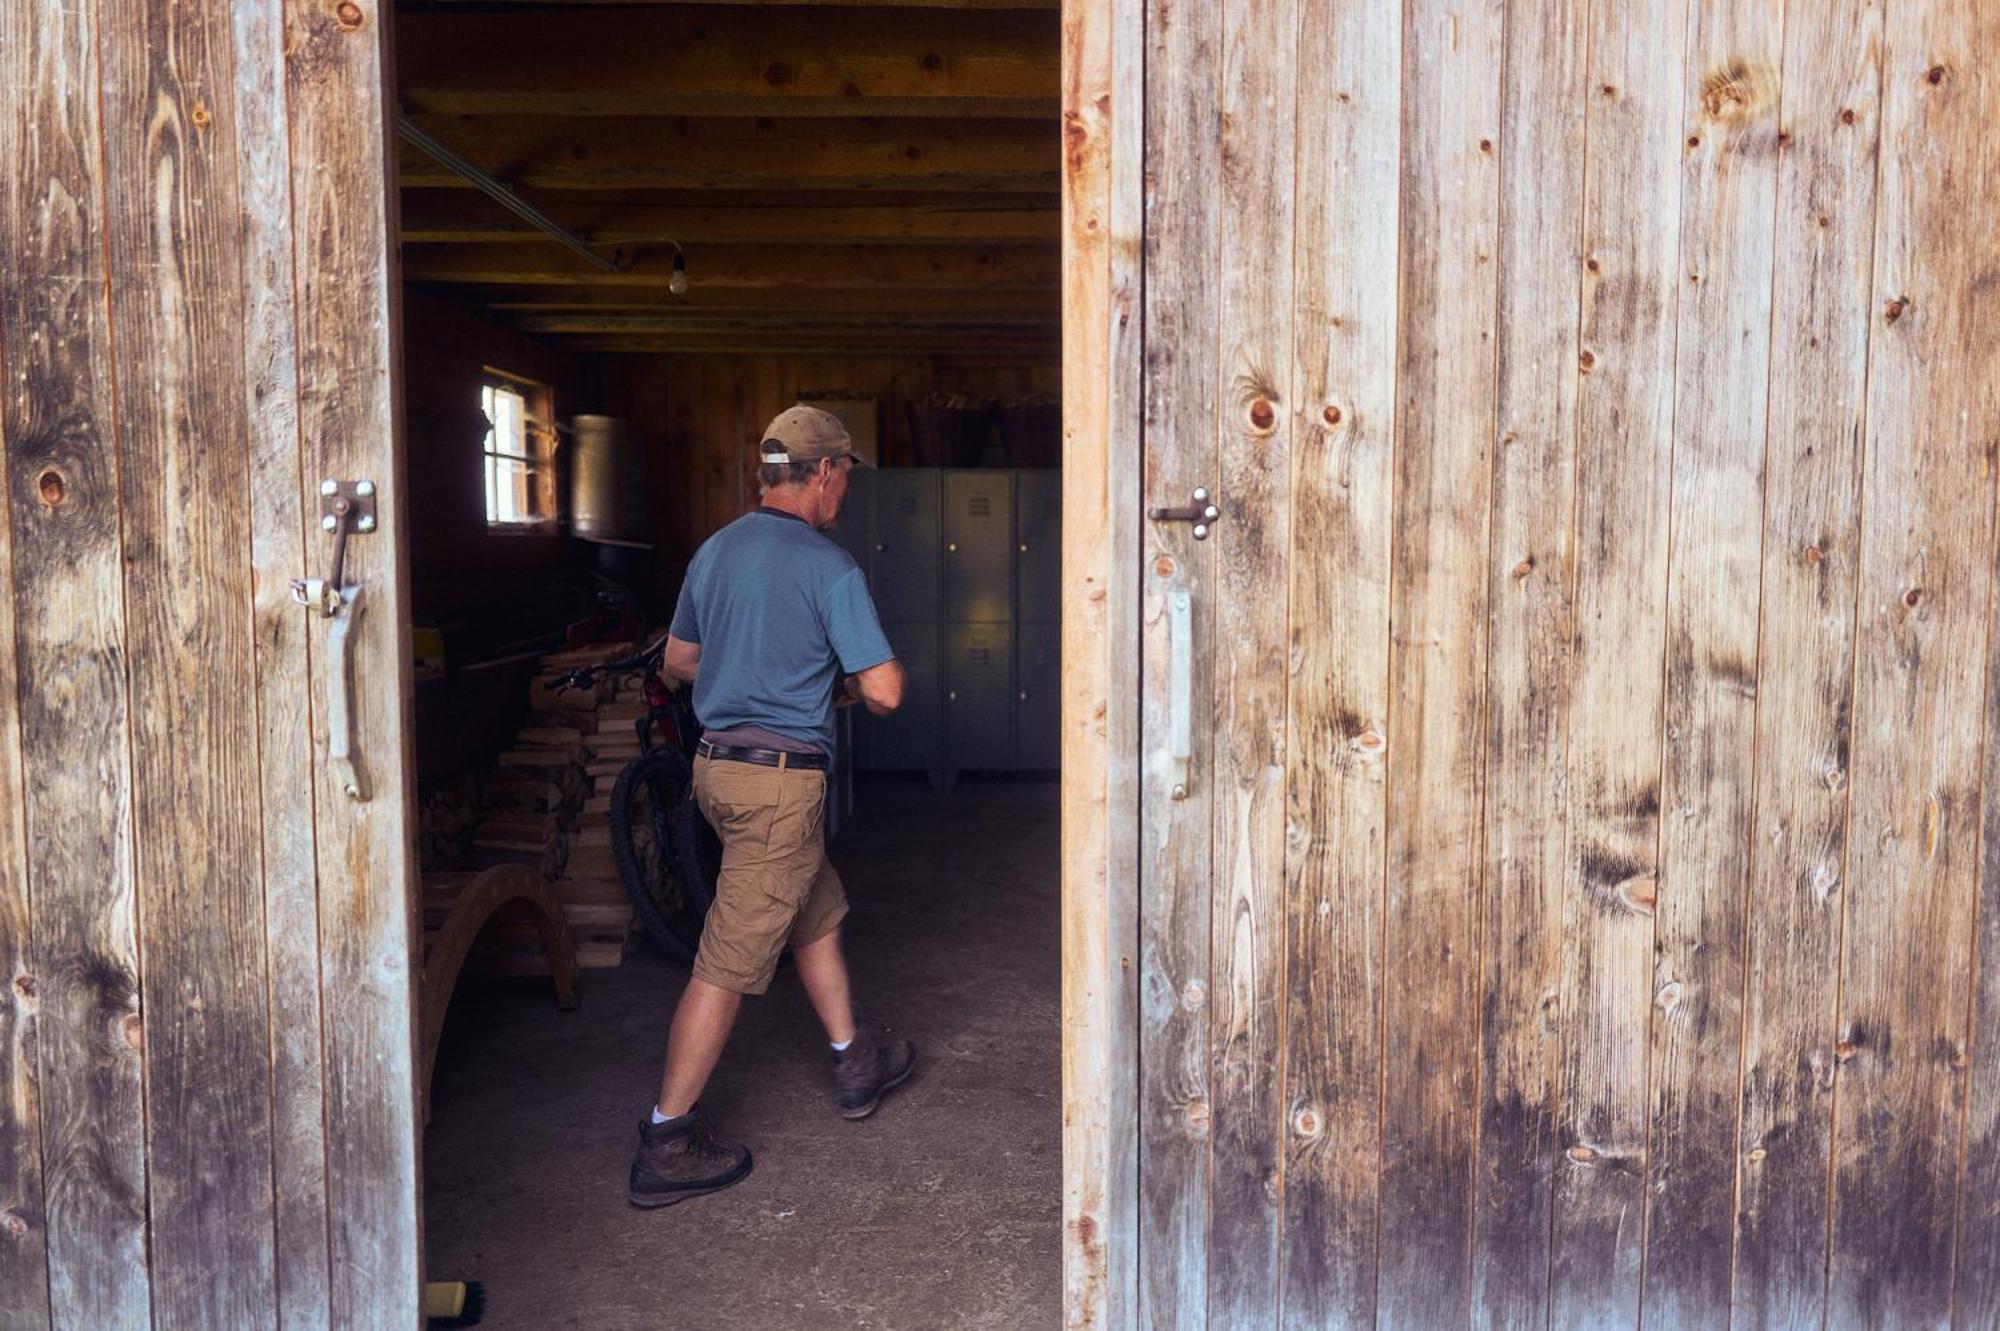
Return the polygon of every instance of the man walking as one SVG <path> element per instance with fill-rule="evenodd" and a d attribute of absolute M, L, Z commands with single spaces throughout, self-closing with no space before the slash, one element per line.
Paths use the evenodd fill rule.
<path fill-rule="evenodd" d="M 801 980 L 830 1041 L 839 1111 L 850 1120 L 864 1117 L 912 1071 L 916 1052 L 908 1041 L 883 1042 L 873 1027 L 855 1022 L 838 930 L 848 906 L 841 880 L 825 856 L 823 816 L 836 706 L 860 702 L 879 715 L 901 704 L 905 677 L 883 634 L 861 571 L 845 551 L 821 533 L 836 520 L 857 457 L 837 416 L 796 405 L 772 420 L 760 445 L 760 507 L 709 538 L 690 564 L 670 629 L 665 661 L 669 675 L 694 685 L 693 705 L 704 730 L 694 767 L 694 797 L 724 846 L 719 878 L 690 980 L 673 1017 L 658 1104 L 641 1128 L 627 1195 L 635 1207 L 665 1206 L 731 1186 L 751 1172 L 750 1151 L 718 1141 L 697 1103 L 746 995 L 766 992 L 783 948 L 791 946 Z"/>

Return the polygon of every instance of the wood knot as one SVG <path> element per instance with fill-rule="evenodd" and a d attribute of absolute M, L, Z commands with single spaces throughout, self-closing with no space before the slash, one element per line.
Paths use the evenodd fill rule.
<path fill-rule="evenodd" d="M 1211 1121 L 1211 1112 L 1207 1101 L 1195 1100 L 1188 1105 L 1185 1117 L 1187 1126 L 1191 1135 L 1197 1138 L 1206 1138 L 1209 1132 Z"/>
<path fill-rule="evenodd" d="M 1338 405 L 1329 405 L 1323 409 L 1322 418 L 1328 426 L 1338 426 L 1343 419 L 1343 413 Z"/>
<path fill-rule="evenodd" d="M 1849 1040 L 1843 1040 L 1836 1044 L 1834 1052 L 1836 1062 L 1844 1064 L 1852 1060 L 1858 1052 L 1859 1047 L 1856 1042 Z"/>
<path fill-rule="evenodd" d="M 1818 565 L 1824 560 L 1824 552 L 1817 546 L 1809 545 L 1803 550 L 1802 555 L 1804 562 L 1813 565 Z"/>
<path fill-rule="evenodd" d="M 1888 302 L 1885 308 L 1885 322 L 1892 325 L 1899 320 L 1909 308 L 1910 303 L 1907 297 L 1898 297 Z"/>
<path fill-rule="evenodd" d="M 337 24 L 344 29 L 351 31 L 361 28 L 365 20 L 365 16 L 359 5 L 350 0 L 342 0 L 335 10 Z"/>
<path fill-rule="evenodd" d="M 38 477 L 38 488 L 42 502 L 48 507 L 53 509 L 61 505 L 66 497 L 66 482 L 60 472 L 54 469 L 47 469 Z"/>
<path fill-rule="evenodd" d="M 1260 431 L 1269 431 L 1275 425 L 1275 414 L 1272 404 L 1266 399 L 1260 397 L 1252 401 L 1249 410 L 1249 418 L 1253 427 Z"/>
<path fill-rule="evenodd" d="M 204 130 L 209 127 L 212 122 L 211 114 L 203 101 L 197 100 L 190 111 L 190 120 L 197 130 Z"/>
<path fill-rule="evenodd" d="M 1837 763 L 1829 762 L 1822 775 L 1822 782 L 1829 790 L 1837 793 L 1845 788 L 1848 779 L 1844 768 Z"/>
<path fill-rule="evenodd" d="M 136 1052 L 144 1052 L 144 1039 L 143 1018 L 135 1012 L 124 1017 L 120 1023 L 120 1032 L 126 1043 Z"/>
<path fill-rule="evenodd" d="M 32 1000 L 38 996 L 38 982 L 33 975 L 21 975 L 15 980 L 14 987 L 23 999 Z"/>
<path fill-rule="evenodd" d="M 1171 577 L 1177 567 L 1175 561 L 1171 556 L 1163 555 L 1156 560 L 1155 570 L 1159 577 Z"/>
<path fill-rule="evenodd" d="M 1691 135 L 1687 141 L 1688 148 L 1695 148 L 1699 146 L 1701 141 L 1699 135 Z"/>
<path fill-rule="evenodd" d="M 1932 86 L 1940 86 L 1946 79 L 1947 71 L 1945 65 L 1939 64 L 1931 67 L 1925 75 L 1926 81 Z"/>
<path fill-rule="evenodd" d="M 1615 96 L 1617 92 L 1616 86 L 1608 83 L 1601 86 L 1600 91 L 1602 96 L 1609 98 Z"/>
<path fill-rule="evenodd" d="M 1482 138 L 1478 143 L 1479 151 L 1483 154 L 1490 154 L 1493 150 L 1493 146 L 1490 139 L 1486 139 Z"/>
<path fill-rule="evenodd" d="M 1371 729 L 1358 734 L 1352 742 L 1354 748 L 1365 754 L 1372 754 L 1380 752 L 1385 748 L 1386 740 L 1379 732 Z"/>
<path fill-rule="evenodd" d="M 1627 906 L 1636 912 L 1649 915 L 1654 913 L 1657 896 L 1656 879 L 1649 875 L 1625 880 L 1617 885 L 1616 894 Z"/>
<path fill-rule="evenodd" d="M 1191 1012 L 1198 1011 L 1204 1006 L 1206 997 L 1206 986 L 1201 980 L 1190 980 L 1182 991 L 1181 1002 L 1184 1009 Z"/>
<path fill-rule="evenodd" d="M 1762 1163 L 1768 1153 L 1765 1148 L 1758 1147 L 1750 1151 L 1746 1157 L 1748 1162 L 1753 1165 Z"/>
<path fill-rule="evenodd" d="M 1662 1011 L 1669 1012 L 1678 1006 L 1683 996 L 1684 990 L 1681 982 L 1673 981 L 1662 986 L 1656 995 L 1655 1002 Z"/>
<path fill-rule="evenodd" d="M 1322 1128 L 1322 1122 L 1318 1111 L 1313 1106 L 1305 1106 L 1298 1109 L 1293 1116 L 1292 1125 L 1295 1132 L 1302 1137 L 1310 1139 L 1318 1137 Z"/>
<path fill-rule="evenodd" d="M 1915 586 L 1906 591 L 1902 599 L 1905 605 L 1911 608 L 1917 608 L 1923 599 L 1923 590 Z"/>
<path fill-rule="evenodd" d="M 1747 118 L 1771 100 L 1774 82 L 1767 72 L 1739 58 L 1704 77 L 1700 95 L 1703 109 L 1709 119 L 1719 121 L 1739 121 Z"/>
<path fill-rule="evenodd" d="M 1850 108 L 1843 108 L 1839 114 L 1839 122 L 1843 125 L 1851 126 L 1855 124 L 1857 119 L 1855 111 Z"/>
<path fill-rule="evenodd" d="M 1586 260 L 1585 268 L 1591 273 L 1595 274 L 1601 271 L 1600 261 L 1593 257 Z"/>
<path fill-rule="evenodd" d="M 1536 566 L 1536 562 L 1532 555 L 1522 559 L 1511 571 L 1512 578 L 1517 581 L 1523 580 L 1533 572 Z"/>
<path fill-rule="evenodd" d="M 8 1211 L 0 1221 L 0 1225 L 10 1237 L 20 1238 L 26 1235 L 29 1227 L 25 1219 L 13 1211 Z"/>
<path fill-rule="evenodd" d="M 1594 367 L 1595 361 L 1594 353 L 1586 350 L 1579 353 L 1578 362 L 1580 371 L 1585 374 L 1591 373 Z"/>
<path fill-rule="evenodd" d="M 1578 1145 L 1569 1149 L 1567 1153 L 1570 1159 L 1579 1163 L 1590 1163 L 1596 1160 L 1598 1153 L 1592 1148 L 1582 1145 Z"/>
<path fill-rule="evenodd" d="M 772 61 L 763 72 L 763 78 L 768 87 L 784 87 L 794 81 L 794 72 L 791 66 L 783 61 Z"/>

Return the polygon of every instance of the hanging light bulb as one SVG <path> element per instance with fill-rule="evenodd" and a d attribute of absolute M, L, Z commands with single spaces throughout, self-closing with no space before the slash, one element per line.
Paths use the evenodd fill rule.
<path fill-rule="evenodd" d="M 687 267 L 684 253 L 679 251 L 678 246 L 668 286 L 673 295 L 684 295 L 688 289 Z"/>

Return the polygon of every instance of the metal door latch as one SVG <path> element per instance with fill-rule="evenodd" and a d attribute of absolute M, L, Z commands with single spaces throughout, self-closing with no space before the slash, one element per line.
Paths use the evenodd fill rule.
<path fill-rule="evenodd" d="M 1222 515 L 1219 507 L 1212 502 L 1209 490 L 1197 487 L 1192 493 L 1190 505 L 1176 508 L 1156 507 L 1149 509 L 1149 517 L 1154 521 L 1190 522 L 1194 524 L 1192 535 L 1197 540 L 1205 540 L 1212 524 Z"/>
<path fill-rule="evenodd" d="M 357 801 L 367 800 L 367 792 L 355 760 L 351 692 L 352 630 L 360 609 L 361 587 L 344 585 L 344 564 L 349 533 L 370 534 L 377 528 L 376 486 L 369 480 L 346 482 L 327 479 L 320 484 L 321 528 L 334 537 L 327 577 L 296 579 L 291 586 L 294 600 L 331 622 L 328 638 L 330 657 L 325 666 L 327 684 L 328 760 L 345 795 Z"/>

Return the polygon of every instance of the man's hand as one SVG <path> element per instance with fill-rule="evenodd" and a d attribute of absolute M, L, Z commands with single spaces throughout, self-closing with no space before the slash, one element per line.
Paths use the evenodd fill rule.
<path fill-rule="evenodd" d="M 872 714 L 887 715 L 898 709 L 902 703 L 905 685 L 905 674 L 899 662 L 892 659 L 851 676 L 848 683 L 849 690 L 857 695 Z"/>
<path fill-rule="evenodd" d="M 852 676 L 837 677 L 833 692 L 833 704 L 836 710 L 854 706 L 861 699 L 856 691 L 856 678 Z"/>

